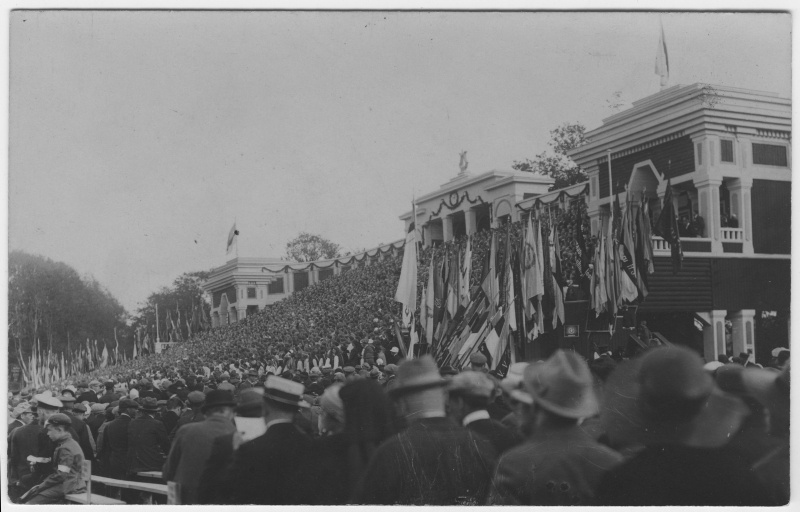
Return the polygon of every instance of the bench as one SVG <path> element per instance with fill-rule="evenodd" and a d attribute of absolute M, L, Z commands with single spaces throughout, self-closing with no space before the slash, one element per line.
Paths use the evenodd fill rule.
<path fill-rule="evenodd" d="M 122 505 L 126 504 L 124 501 L 109 497 L 95 494 L 93 495 L 91 491 L 91 486 L 93 478 L 91 474 L 91 461 L 85 459 L 83 466 L 82 477 L 86 488 L 86 492 L 70 494 L 65 496 L 66 500 L 74 503 L 91 505 L 91 504 L 114 505 Z"/>
<path fill-rule="evenodd" d="M 169 496 L 168 485 L 166 484 L 115 479 L 96 475 L 92 475 L 91 479 L 93 482 L 119 489 L 125 489 L 144 493 L 144 498 L 145 504 L 153 504 L 153 494 Z"/>
<path fill-rule="evenodd" d="M 155 479 L 160 481 L 163 477 L 163 473 L 160 471 L 140 471 L 142 472 L 137 472 L 137 475 L 141 477 Z"/>

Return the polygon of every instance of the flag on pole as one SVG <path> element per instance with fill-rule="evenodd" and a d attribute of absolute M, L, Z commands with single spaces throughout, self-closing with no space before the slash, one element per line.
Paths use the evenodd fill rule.
<path fill-rule="evenodd" d="M 399 281 L 395 296 L 395 301 L 400 302 L 403 306 L 403 319 L 405 326 L 410 326 L 413 313 L 416 308 L 417 284 L 417 264 L 415 228 L 413 222 L 407 233 L 404 248 L 404 253 Z"/>
<path fill-rule="evenodd" d="M 434 309 L 435 295 L 434 272 L 434 264 L 433 257 L 431 256 L 429 268 L 427 285 L 425 289 L 425 296 L 424 303 L 421 308 L 425 311 L 422 325 L 425 330 L 427 343 L 433 343 L 434 325 Z"/>
<path fill-rule="evenodd" d="M 655 74 L 660 75 L 660 84 L 662 88 L 667 87 L 669 76 L 669 61 L 663 26 L 663 22 L 660 25 L 660 33 L 655 64 Z"/>
<path fill-rule="evenodd" d="M 557 327 L 559 321 L 564 324 L 565 317 L 563 288 L 566 284 L 563 279 L 560 251 L 560 243 L 557 231 L 557 225 L 552 225 L 550 232 L 550 259 L 553 278 L 552 284 L 555 303 L 553 313 L 553 329 Z"/>
<path fill-rule="evenodd" d="M 679 232 L 678 223 L 673 200 L 673 193 L 670 180 L 668 180 L 662 210 L 654 228 L 654 232 L 665 240 L 670 244 L 673 269 L 673 273 L 677 273 L 681 269 L 683 256 Z"/>
<path fill-rule="evenodd" d="M 239 232 L 236 227 L 236 222 L 235 221 L 229 233 L 227 241 L 226 254 L 229 253 L 234 243 L 237 239 Z"/>
<path fill-rule="evenodd" d="M 471 268 L 472 252 L 471 247 L 472 237 L 469 236 L 466 243 L 465 251 L 461 267 L 461 272 L 459 284 L 459 301 L 461 305 L 466 308 L 470 302 L 470 294 Z"/>

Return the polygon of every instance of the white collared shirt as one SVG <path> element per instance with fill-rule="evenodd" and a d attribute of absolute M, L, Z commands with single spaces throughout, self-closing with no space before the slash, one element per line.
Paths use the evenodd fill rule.
<path fill-rule="evenodd" d="M 468 414 L 463 418 L 462 423 L 465 427 L 470 423 L 479 420 L 490 419 L 490 416 L 487 410 L 478 410 Z"/>

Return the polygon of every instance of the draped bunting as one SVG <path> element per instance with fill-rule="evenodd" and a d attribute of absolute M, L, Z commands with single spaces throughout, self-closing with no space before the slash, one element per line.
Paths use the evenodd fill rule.
<path fill-rule="evenodd" d="M 554 199 L 550 201 L 543 201 L 539 198 L 536 198 L 534 202 L 530 208 L 525 208 L 517 204 L 517 208 L 523 211 L 528 212 L 539 209 L 543 205 L 549 205 L 555 202 L 563 203 L 566 198 L 575 198 L 588 193 L 589 187 L 588 181 L 584 187 L 573 194 L 568 193 L 564 190 L 560 191 L 558 195 L 554 197 Z"/>
<path fill-rule="evenodd" d="M 261 272 L 281 273 L 291 271 L 299 272 L 300 271 L 336 268 L 349 265 L 355 262 L 361 262 L 368 258 L 372 258 L 383 254 L 390 253 L 394 254 L 398 250 L 404 246 L 405 240 L 403 239 L 368 250 L 359 254 L 334 259 L 320 260 L 312 262 L 292 263 L 284 265 L 269 265 L 261 267 Z"/>
<path fill-rule="evenodd" d="M 487 204 L 479 194 L 474 200 L 470 198 L 468 190 L 459 198 L 458 192 L 454 191 L 449 195 L 448 200 L 442 199 L 439 206 L 436 211 L 432 212 L 429 217 L 430 220 L 439 215 L 443 207 L 447 207 L 451 211 L 459 207 L 465 199 L 471 204 L 475 204 L 479 202 L 482 204 Z"/>

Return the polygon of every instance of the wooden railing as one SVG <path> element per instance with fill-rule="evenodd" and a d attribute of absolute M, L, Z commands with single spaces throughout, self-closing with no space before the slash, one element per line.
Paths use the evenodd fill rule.
<path fill-rule="evenodd" d="M 743 242 L 743 228 L 721 228 L 721 236 L 723 242 Z"/>

